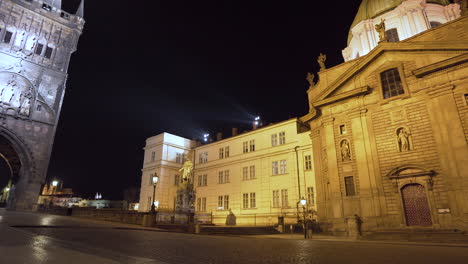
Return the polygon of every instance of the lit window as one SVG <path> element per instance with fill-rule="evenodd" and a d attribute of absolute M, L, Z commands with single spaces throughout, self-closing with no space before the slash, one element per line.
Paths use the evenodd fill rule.
<path fill-rule="evenodd" d="M 404 94 L 404 91 L 401 79 L 397 68 L 392 68 L 392 69 L 385 71 L 380 74 L 381 78 L 382 85 L 383 91 L 383 96 L 385 99 L 402 94 Z"/>
<path fill-rule="evenodd" d="M 279 174 L 279 170 L 278 161 L 274 161 L 273 163 L 272 161 L 272 175 L 277 175 Z"/>
<path fill-rule="evenodd" d="M 280 207 L 279 196 L 279 190 L 274 190 L 273 193 L 273 207 Z"/>
<path fill-rule="evenodd" d="M 286 143 L 285 136 L 285 132 L 280 132 L 279 135 L 279 144 L 281 145 Z"/>
<path fill-rule="evenodd" d="M 271 137 L 271 145 L 273 146 L 277 146 L 278 144 L 277 134 L 272 134 Z"/>
<path fill-rule="evenodd" d="M 248 146 L 248 142 L 243 142 L 243 153 L 247 153 L 249 149 Z"/>
<path fill-rule="evenodd" d="M 5 35 L 3 39 L 3 42 L 6 43 L 10 43 L 11 40 L 13 35 L 13 32 L 9 31 L 6 31 Z"/>
<path fill-rule="evenodd" d="M 349 177 L 344 177 L 345 182 L 346 196 L 352 196 L 356 195 L 354 181 L 353 176 L 347 176 Z"/>
<path fill-rule="evenodd" d="M 343 135 L 347 133 L 346 126 L 344 125 L 340 125 L 340 134 Z"/>
<path fill-rule="evenodd" d="M 222 210 L 224 209 L 223 206 L 223 196 L 218 196 L 218 210 Z"/>
<path fill-rule="evenodd" d="M 255 150 L 255 140 L 250 140 L 249 144 L 250 148 L 250 152 L 256 151 Z"/>
<path fill-rule="evenodd" d="M 312 164 L 311 155 L 306 155 L 305 158 L 305 169 L 307 170 L 311 170 L 312 168 Z"/>
<path fill-rule="evenodd" d="M 398 33 L 398 30 L 395 28 L 391 28 L 393 29 L 386 30 L 386 35 L 388 43 L 389 42 L 398 42 L 400 41 Z"/>
<path fill-rule="evenodd" d="M 256 177 L 255 170 L 255 166 L 253 165 L 254 166 L 250 166 L 250 179 L 255 179 Z"/>

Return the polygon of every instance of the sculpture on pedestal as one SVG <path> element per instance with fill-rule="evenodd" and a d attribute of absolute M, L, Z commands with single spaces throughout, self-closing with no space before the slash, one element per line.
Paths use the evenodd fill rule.
<path fill-rule="evenodd" d="M 176 206 L 176 212 L 187 216 L 187 222 L 192 224 L 193 220 L 193 216 L 195 212 L 195 208 L 194 204 L 195 200 L 195 192 L 194 187 L 192 183 L 192 179 L 193 163 L 189 157 L 182 166 L 179 170 L 182 174 L 182 181 L 177 191 Z"/>
<path fill-rule="evenodd" d="M 327 58 L 328 57 L 324 54 L 320 53 L 319 57 L 318 57 L 317 61 L 320 66 L 320 71 L 324 70 L 326 69 L 325 62 Z"/>
<path fill-rule="evenodd" d="M 379 36 L 379 42 L 377 43 L 387 42 L 386 29 L 385 21 L 386 20 L 382 19 L 380 24 L 375 25 L 375 30 L 378 32 Z"/>

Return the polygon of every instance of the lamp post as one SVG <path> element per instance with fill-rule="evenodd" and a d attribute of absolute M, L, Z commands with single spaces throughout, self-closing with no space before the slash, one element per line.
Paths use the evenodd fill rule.
<path fill-rule="evenodd" d="M 303 225 L 304 237 L 306 240 L 307 236 L 306 223 L 306 219 L 305 206 L 307 203 L 306 199 L 303 196 L 302 199 L 300 201 L 301 204 L 303 209 Z"/>
<path fill-rule="evenodd" d="M 153 188 L 153 192 L 151 208 L 151 212 L 154 213 L 155 213 L 155 192 L 157 183 L 159 179 L 159 178 L 156 173 L 152 178 Z M 159 206 L 159 201 L 158 204 Z"/>

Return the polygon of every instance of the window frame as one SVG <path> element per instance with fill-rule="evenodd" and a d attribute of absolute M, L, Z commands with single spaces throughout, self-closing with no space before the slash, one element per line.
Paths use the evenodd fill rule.
<path fill-rule="evenodd" d="M 345 176 L 343 180 L 344 181 L 345 193 L 346 196 L 349 197 L 357 196 L 357 192 L 356 185 L 355 181 L 354 176 Z M 352 185 L 349 184 L 349 182 L 347 182 L 347 179 L 351 179 L 352 181 Z M 352 191 L 351 193 L 351 188 L 348 189 L 348 186 L 352 186 Z"/>
<path fill-rule="evenodd" d="M 409 91 L 404 73 L 403 63 L 399 62 L 398 63 L 394 63 L 386 65 L 386 66 L 381 68 L 376 71 L 376 75 L 378 88 L 378 91 L 381 102 L 381 104 L 385 104 L 392 101 L 410 97 L 411 95 L 410 91 Z M 381 73 L 382 73 L 390 69 L 395 68 L 397 69 L 400 76 L 401 82 L 403 87 L 404 93 L 399 95 L 387 98 L 384 98 L 384 94 L 382 82 Z"/>

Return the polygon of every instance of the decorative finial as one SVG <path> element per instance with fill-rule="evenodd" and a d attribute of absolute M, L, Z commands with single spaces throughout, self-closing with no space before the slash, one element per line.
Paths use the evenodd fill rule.
<path fill-rule="evenodd" d="M 327 58 L 328 57 L 324 54 L 320 53 L 319 57 L 318 57 L 317 61 L 320 66 L 320 71 L 324 70 L 326 69 L 325 62 Z"/>
<path fill-rule="evenodd" d="M 377 43 L 387 42 L 386 30 L 385 21 L 386 20 L 382 19 L 380 24 L 375 25 L 375 30 L 378 32 L 379 36 L 379 42 Z"/>
<path fill-rule="evenodd" d="M 314 86 L 315 84 L 314 80 L 315 76 L 313 73 L 308 72 L 307 75 L 306 80 L 309 82 L 310 86 Z"/>

